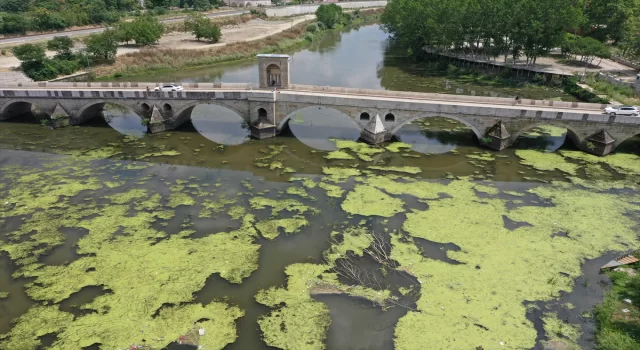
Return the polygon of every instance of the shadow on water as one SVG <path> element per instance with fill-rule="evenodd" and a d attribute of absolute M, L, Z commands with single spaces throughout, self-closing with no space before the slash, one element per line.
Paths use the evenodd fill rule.
<path fill-rule="evenodd" d="M 202 104 L 195 106 L 191 112 L 191 122 L 196 130 L 207 139 L 219 144 L 226 145 L 238 145 L 248 141 L 250 134 L 249 127 L 245 120 L 237 113 L 225 107 L 211 104 Z"/>
<path fill-rule="evenodd" d="M 349 116 L 333 108 L 319 107 L 305 107 L 295 112 L 290 118 L 288 122 L 288 126 L 292 134 L 303 143 L 312 148 L 319 150 L 335 150 L 337 145 L 329 139 L 334 139 L 357 140 L 360 136 L 360 128 Z"/>
<path fill-rule="evenodd" d="M 477 147 L 478 143 L 477 138 L 472 130 L 465 125 L 454 120 L 444 118 L 435 117 L 414 120 L 401 128 L 393 135 L 397 140 L 412 145 L 412 150 L 418 152 L 426 154 L 443 154 L 452 151 L 459 147 Z"/>
<path fill-rule="evenodd" d="M 129 108 L 115 104 L 105 104 L 102 114 L 104 119 L 109 126 L 121 134 L 139 138 L 144 136 L 147 131 L 147 127 L 143 122 L 142 118 Z"/>

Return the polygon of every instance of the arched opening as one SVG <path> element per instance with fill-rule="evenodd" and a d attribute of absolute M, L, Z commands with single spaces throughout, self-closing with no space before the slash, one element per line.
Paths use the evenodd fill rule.
<path fill-rule="evenodd" d="M 617 153 L 627 153 L 634 154 L 640 156 L 640 133 L 630 137 L 623 140 L 616 146 L 615 151 Z"/>
<path fill-rule="evenodd" d="M 170 104 L 166 103 L 163 106 L 163 111 L 169 113 L 173 112 L 172 111 L 172 106 Z"/>
<path fill-rule="evenodd" d="M 16 101 L 14 102 L 8 102 L 8 104 L 2 106 L 2 108 L 0 111 L 0 121 L 12 119 L 16 121 L 28 123 L 39 123 L 43 119 L 48 118 L 45 112 L 44 114 L 41 109 L 29 102 L 23 101 Z"/>
<path fill-rule="evenodd" d="M 271 64 L 266 68 L 267 80 L 269 86 L 274 86 L 276 87 L 281 86 L 281 70 L 279 66 L 275 64 Z"/>
<path fill-rule="evenodd" d="M 441 154 L 449 152 L 461 147 L 478 147 L 478 140 L 482 135 L 478 129 L 464 119 L 455 117 L 446 117 L 425 115 L 413 118 L 399 125 L 391 131 L 392 135 L 399 141 L 412 145 L 412 150 L 422 153 L 433 154 Z"/>
<path fill-rule="evenodd" d="M 536 124 L 524 128 L 518 131 L 511 147 L 518 149 L 535 149 L 543 151 L 552 152 L 557 150 L 563 147 L 576 148 L 580 145 L 580 141 L 577 135 L 569 128 L 563 125 L 545 124 Z M 570 144 L 566 145 L 569 139 Z"/>
<path fill-rule="evenodd" d="M 282 131 L 281 136 L 294 136 L 303 143 L 312 148 L 322 150 L 336 150 L 334 139 L 357 140 L 360 136 L 361 128 L 355 120 L 347 114 L 334 108 L 319 106 L 309 106 L 297 110 L 291 113 L 278 124 L 277 130 Z"/>
<path fill-rule="evenodd" d="M 370 120 L 370 116 L 369 113 L 365 112 L 362 112 L 359 117 L 360 121 L 368 121 Z"/>
<path fill-rule="evenodd" d="M 146 113 L 150 111 L 150 106 L 146 103 L 142 103 L 140 106 L 140 107 L 142 111 L 142 112 Z"/>
<path fill-rule="evenodd" d="M 232 2 L 230 6 L 233 7 L 238 7 L 237 3 L 233 2 L 233 4 Z"/>
<path fill-rule="evenodd" d="M 246 7 L 250 7 L 253 5 L 251 3 L 247 2 L 245 6 Z"/>
<path fill-rule="evenodd" d="M 389 113 L 385 115 L 384 121 L 387 122 L 395 122 L 395 116 L 391 113 Z"/>
<path fill-rule="evenodd" d="M 241 144 L 249 140 L 250 136 L 249 126 L 246 120 L 236 111 L 218 104 L 206 103 L 191 106 L 179 111 L 176 120 L 180 123 L 184 123 L 179 130 L 188 131 L 196 131 L 205 138 L 218 144 L 229 145 L 236 145 Z M 177 123 L 175 127 L 180 126 Z M 192 123 L 188 123 L 189 119 Z"/>
<path fill-rule="evenodd" d="M 109 127 L 124 135 L 130 136 L 141 137 L 147 132 L 147 127 L 142 118 L 133 108 L 128 106 L 112 103 L 99 102 L 99 103 L 85 105 L 78 113 L 77 117 L 73 120 L 73 124 L 80 124 L 95 127 Z M 141 104 L 140 109 L 145 108 Z"/>
<path fill-rule="evenodd" d="M 259 108 L 258 111 L 258 119 L 261 121 L 266 121 L 267 119 L 267 113 L 266 109 L 262 108 Z"/>

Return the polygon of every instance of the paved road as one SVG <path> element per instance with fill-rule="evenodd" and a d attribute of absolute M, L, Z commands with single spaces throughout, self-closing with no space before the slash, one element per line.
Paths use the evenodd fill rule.
<path fill-rule="evenodd" d="M 105 27 L 100 27 L 98 28 L 84 29 L 78 30 L 64 31 L 53 33 L 32 35 L 28 36 L 16 37 L 0 39 L 0 45 L 20 44 L 29 42 L 49 40 L 56 36 L 85 36 L 94 33 L 98 33 L 104 31 Z M 210 18 L 233 16 L 249 13 L 249 11 L 243 10 L 235 10 L 231 11 L 217 12 L 206 15 Z M 159 22 L 166 23 L 178 22 L 184 20 L 183 16 L 178 18 L 174 18 L 162 20 Z"/>

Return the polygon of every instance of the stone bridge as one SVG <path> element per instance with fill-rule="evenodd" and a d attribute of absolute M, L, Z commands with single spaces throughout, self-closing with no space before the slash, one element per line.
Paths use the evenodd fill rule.
<path fill-rule="evenodd" d="M 330 108 L 344 114 L 363 130 L 363 138 L 375 142 L 389 139 L 403 126 L 419 118 L 441 117 L 453 119 L 466 125 L 473 131 L 481 143 L 498 151 L 509 146 L 523 133 L 537 126 L 550 125 L 566 128 L 568 137 L 581 149 L 594 154 L 603 155 L 610 153 L 623 141 L 640 133 L 640 117 L 626 116 L 611 116 L 601 113 L 605 105 L 583 103 L 469 96 L 324 87 L 288 84 L 288 65 L 276 68 L 268 61 L 277 59 L 280 55 L 270 55 L 269 59 L 260 61 L 262 89 L 248 84 L 185 84 L 185 91 L 169 92 L 152 91 L 159 83 L 32 83 L 0 88 L 0 120 L 6 120 L 33 111 L 54 127 L 81 124 L 100 115 L 106 103 L 127 107 L 140 115 L 153 133 L 173 129 L 189 121 L 194 107 L 203 104 L 219 105 L 236 113 L 252 126 L 252 135 L 260 138 L 276 136 L 287 124 L 288 120 L 309 108 Z M 275 91 L 271 88 L 264 88 L 270 80 L 283 89 Z M 368 133 L 373 133 L 374 138 L 364 136 Z"/>

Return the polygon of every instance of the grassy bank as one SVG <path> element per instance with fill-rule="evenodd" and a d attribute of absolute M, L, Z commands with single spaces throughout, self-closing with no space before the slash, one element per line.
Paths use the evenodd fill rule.
<path fill-rule="evenodd" d="M 97 80 L 160 73 L 182 69 L 196 68 L 214 65 L 219 63 L 253 58 L 258 54 L 262 54 L 293 51 L 309 44 L 322 37 L 326 30 L 322 30 L 322 26 L 312 26 L 318 30 L 307 30 L 308 22 L 304 22 L 296 25 L 289 30 L 260 39 L 252 41 L 232 43 L 219 47 L 204 50 L 168 49 L 150 48 L 118 57 L 114 64 L 95 68 Z M 354 16 L 350 26 L 358 26 L 377 22 L 383 9 L 362 11 Z"/>
<path fill-rule="evenodd" d="M 636 275 L 632 276 L 626 272 L 620 272 L 612 271 L 608 273 L 612 281 L 612 285 L 610 290 L 606 295 L 602 303 L 596 307 L 595 315 L 598 325 L 596 336 L 598 350 L 635 350 L 640 349 L 640 264 L 635 263 L 634 266 L 629 266 L 627 271 L 635 271 Z M 627 303 L 631 300 L 631 304 Z"/>
<path fill-rule="evenodd" d="M 640 101 L 636 95 L 634 89 L 630 86 L 626 86 L 616 85 L 603 80 L 597 80 L 592 74 L 586 78 L 586 83 L 598 93 L 600 94 L 607 95 L 609 99 L 615 100 L 625 104 L 632 105 L 637 105 Z"/>

